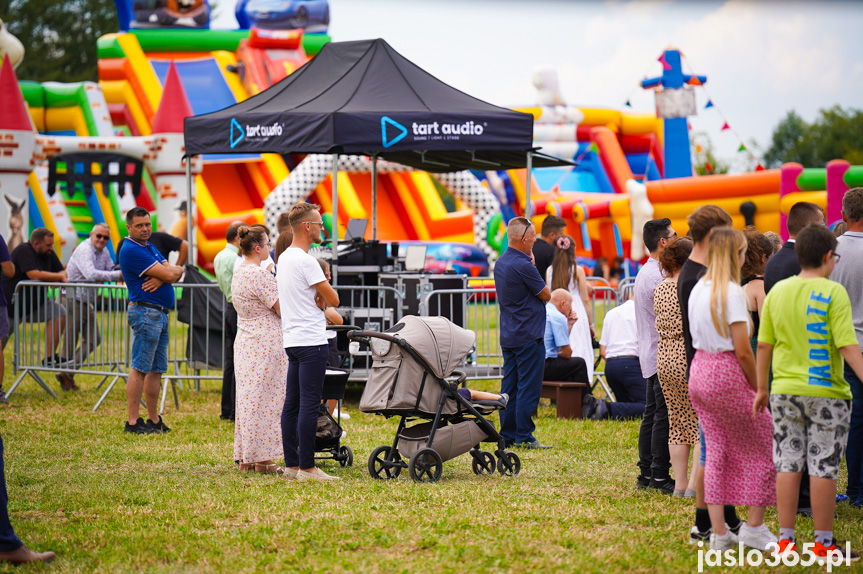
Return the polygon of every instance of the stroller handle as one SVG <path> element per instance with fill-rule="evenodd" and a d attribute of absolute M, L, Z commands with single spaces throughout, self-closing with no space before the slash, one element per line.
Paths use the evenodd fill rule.
<path fill-rule="evenodd" d="M 359 340 L 371 338 L 377 338 L 392 342 L 397 342 L 399 339 L 392 334 L 384 333 L 378 331 L 358 330 L 360 329 L 354 326 L 353 330 L 349 331 L 347 337 L 352 340 Z"/>

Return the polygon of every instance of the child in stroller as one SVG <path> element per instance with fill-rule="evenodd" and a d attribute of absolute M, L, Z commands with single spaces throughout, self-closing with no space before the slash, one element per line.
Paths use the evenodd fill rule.
<path fill-rule="evenodd" d="M 509 396 L 505 393 L 497 394 L 481 391 L 475 391 L 465 387 L 457 388 L 458 394 L 466 400 L 470 401 L 476 406 L 482 407 L 482 410 L 490 409 L 495 410 L 505 410 L 508 402 Z"/>
<path fill-rule="evenodd" d="M 368 464 L 369 473 L 376 479 L 394 479 L 407 467 L 412 478 L 419 482 L 435 482 L 442 474 L 443 462 L 469 452 L 473 458 L 472 467 L 475 474 L 493 474 L 496 468 L 501 475 L 515 475 L 520 471 L 521 463 L 517 455 L 507 450 L 504 439 L 484 415 L 506 407 L 509 397 L 462 388 L 468 375 L 454 370 L 475 347 L 476 333 L 457 326 L 443 317 L 422 317 L 406 316 L 384 333 L 373 331 L 352 331 L 347 335 L 351 339 L 369 343 L 374 361 L 360 403 L 360 411 L 401 418 L 392 444 L 380 446 L 372 452 Z M 479 449 L 482 442 L 498 443 L 494 453 Z M 408 464 L 401 459 L 402 455 L 410 457 Z M 408 426 L 418 420 L 431 421 Z M 447 381 L 448 377 L 459 377 L 453 382 Z"/>

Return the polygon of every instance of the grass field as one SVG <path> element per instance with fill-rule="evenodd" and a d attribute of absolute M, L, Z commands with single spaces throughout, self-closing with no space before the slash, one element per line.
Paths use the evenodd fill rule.
<path fill-rule="evenodd" d="M 50 569 L 57 572 L 219 572 L 295 571 L 308 572 L 568 572 L 694 572 L 698 555 L 685 541 L 692 514 L 692 502 L 634 490 L 637 423 L 556 420 L 552 407 L 540 407 L 537 437 L 556 446 L 552 451 L 522 452 L 522 474 L 513 478 L 472 475 L 469 455 L 447 462 L 440 483 L 417 485 L 404 474 L 393 482 L 372 481 L 364 465 L 372 448 L 390 441 L 397 422 L 357 412 L 358 389 L 350 394 L 345 441 L 357 453 L 354 467 L 342 469 L 330 461 L 322 467 L 344 479 L 332 484 L 310 484 L 239 472 L 231 460 L 233 425 L 218 419 L 219 392 L 217 383 L 204 383 L 201 392 L 180 391 L 180 411 L 170 408 L 164 417 L 174 431 L 164 436 L 132 436 L 121 433 L 125 410 L 120 388 L 95 415 L 89 411 L 97 396 L 92 390 L 64 395 L 54 402 L 28 381 L 9 407 L 0 408 L 0 425 L 5 443 L 10 516 L 19 536 L 32 548 L 56 550 L 59 558 Z M 840 504 L 837 535 L 861 541 L 860 514 Z M 799 536 L 812 537 L 811 521 L 801 520 Z M 767 520 L 775 528 L 775 512 L 770 511 Z M 473 386 L 493 390 L 493 383 Z"/>
<path fill-rule="evenodd" d="M 446 463 L 440 483 L 415 485 L 404 471 L 399 479 L 387 482 L 371 480 L 365 464 L 373 448 L 391 442 L 398 420 L 362 414 L 357 409 L 361 388 L 349 387 L 345 443 L 355 451 L 355 466 L 343 469 L 333 462 L 322 463 L 323 469 L 344 479 L 331 484 L 307 484 L 238 471 L 232 461 L 233 424 L 219 420 L 220 383 L 205 380 L 199 393 L 181 389 L 179 411 L 169 399 L 165 420 L 175 430 L 167 435 L 139 437 L 122 434 L 126 400 L 121 381 L 96 414 L 90 412 L 101 391 L 94 390 L 98 377 L 77 377 L 84 392 L 61 394 L 59 401 L 48 398 L 32 380 L 26 380 L 12 398 L 12 406 L 0 406 L 0 428 L 4 441 L 10 516 L 19 536 L 32 548 L 54 550 L 59 557 L 50 570 L 60 572 L 609 572 L 696 572 L 698 552 L 686 543 L 693 513 L 692 502 L 635 490 L 638 422 L 605 422 L 557 420 L 550 405 L 539 407 L 537 438 L 556 447 L 548 452 L 519 451 L 523 468 L 519 477 L 474 476 L 467 454 Z M 837 537 L 863 542 L 860 513 L 843 504 L 838 507 Z M 496 314 L 478 307 L 471 310 L 470 322 L 496 323 Z M 812 520 L 798 520 L 798 538 L 812 540 Z M 494 337 L 480 334 L 479 353 L 496 352 Z M 498 382 L 471 382 L 471 388 L 498 391 Z M 10 345 L 6 350 L 7 369 L 4 388 L 12 383 Z M 776 531 L 775 511 L 769 510 L 768 525 Z M 50 372 L 44 376 L 60 394 Z"/>

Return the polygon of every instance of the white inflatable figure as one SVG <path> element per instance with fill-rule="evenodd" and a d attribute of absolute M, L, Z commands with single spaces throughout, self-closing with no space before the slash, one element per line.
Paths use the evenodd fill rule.
<path fill-rule="evenodd" d="M 654 209 L 647 196 L 647 190 L 645 185 L 630 178 L 626 183 L 626 190 L 629 195 L 631 223 L 632 223 L 632 236 L 630 250 L 630 256 L 633 261 L 637 261 L 647 255 L 643 241 L 643 226 L 654 217 Z"/>
<path fill-rule="evenodd" d="M 534 87 L 538 90 L 537 99 L 537 104 L 544 107 L 564 106 L 565 104 L 560 91 L 557 70 L 553 68 L 539 68 L 534 71 L 532 80 Z"/>
<path fill-rule="evenodd" d="M 13 35 L 8 31 L 4 23 L 0 19 L 0 62 L 2 62 L 3 56 L 8 54 L 14 69 L 17 69 L 23 60 L 25 51 L 22 43 Z"/>
<path fill-rule="evenodd" d="M 508 205 L 508 200 L 504 183 L 496 171 L 486 171 L 486 175 L 489 186 L 492 191 L 502 205 Z"/>

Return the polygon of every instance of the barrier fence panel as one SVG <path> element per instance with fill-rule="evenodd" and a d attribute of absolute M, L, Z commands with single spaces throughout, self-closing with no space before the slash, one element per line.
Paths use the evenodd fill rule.
<path fill-rule="evenodd" d="M 404 294 L 394 287 L 388 286 L 339 286 L 334 287 L 339 296 L 340 300 L 338 311 L 342 315 L 345 325 L 352 325 L 365 330 L 380 331 L 385 331 L 392 327 L 401 318 L 404 300 Z M 350 370 L 350 381 L 363 381 L 367 379 L 371 361 L 371 352 L 367 350 L 361 350 L 353 354 L 347 353 L 344 366 Z"/>
<path fill-rule="evenodd" d="M 618 283 L 618 294 L 619 304 L 621 304 L 630 298 L 634 295 L 635 277 L 628 277 Z"/>
<path fill-rule="evenodd" d="M 500 379 L 502 375 L 503 359 L 499 339 L 499 308 L 495 301 L 495 289 L 486 287 L 474 289 L 452 289 L 431 291 L 423 295 L 421 306 L 421 314 L 426 315 L 425 311 L 437 303 L 435 308 L 449 310 L 449 314 L 446 318 L 458 325 L 475 332 L 477 336 L 475 348 L 465 359 L 459 369 L 466 372 L 470 380 L 483 379 Z"/>
<path fill-rule="evenodd" d="M 594 293 L 591 298 L 591 302 L 596 329 L 597 342 L 600 339 L 605 317 L 609 311 L 619 304 L 618 292 L 610 286 L 602 285 L 598 285 L 594 287 Z M 594 379 L 591 383 L 592 390 L 599 386 L 601 386 L 608 397 L 612 400 L 616 400 L 607 382 L 604 371 L 597 369 L 601 362 L 597 350 L 594 373 Z"/>
<path fill-rule="evenodd" d="M 128 297 L 126 286 L 94 283 L 53 283 L 22 281 L 16 288 L 12 303 L 14 308 L 13 327 L 14 344 L 13 373 L 18 376 L 6 394 L 11 396 L 26 376 L 30 376 L 50 395 L 56 399 L 54 391 L 43 378 L 42 373 L 101 376 L 97 389 L 110 379 L 108 386 L 94 407 L 94 411 L 102 404 L 118 380 L 127 378 L 130 365 L 132 336 L 127 317 Z M 172 387 L 175 403 L 178 407 L 176 385 L 183 380 L 194 381 L 198 390 L 201 379 L 221 380 L 225 337 L 225 311 L 223 295 L 216 284 L 176 284 L 174 307 L 169 315 L 168 372 L 164 374 L 160 405 L 163 412 L 169 381 Z"/>

